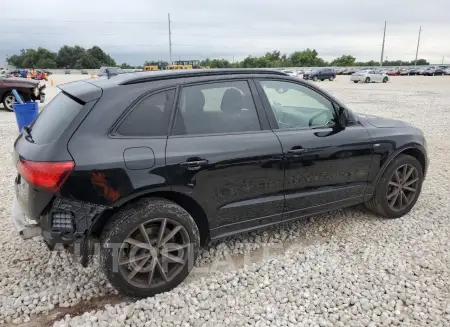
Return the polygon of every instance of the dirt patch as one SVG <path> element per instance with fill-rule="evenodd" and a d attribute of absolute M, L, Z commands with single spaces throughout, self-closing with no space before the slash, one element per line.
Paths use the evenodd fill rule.
<path fill-rule="evenodd" d="M 33 316 L 31 321 L 20 325 L 6 324 L 5 327 L 47 327 L 53 326 L 54 322 L 61 320 L 64 316 L 68 314 L 72 316 L 76 316 L 81 315 L 86 312 L 89 312 L 93 310 L 102 310 L 106 304 L 114 305 L 123 302 L 129 302 L 133 301 L 133 299 L 118 295 L 107 295 L 100 297 L 94 298 L 90 301 L 85 301 L 81 302 L 73 307 L 65 308 L 60 307 L 53 310 L 44 315 L 36 316 L 38 317 Z"/>

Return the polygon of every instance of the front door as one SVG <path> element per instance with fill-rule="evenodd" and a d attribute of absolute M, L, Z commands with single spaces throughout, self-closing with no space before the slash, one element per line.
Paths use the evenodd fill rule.
<path fill-rule="evenodd" d="M 358 124 L 350 126 L 341 126 L 337 123 L 335 107 L 331 100 L 314 89 L 298 83 L 276 80 L 259 80 L 259 91 L 267 96 L 263 98 L 264 107 L 269 107 L 268 114 L 274 118 L 274 131 L 281 141 L 285 160 L 285 212 L 282 220 L 287 220 L 308 214 L 345 206 L 362 201 L 367 184 L 372 150 L 368 133 L 364 127 Z"/>
<path fill-rule="evenodd" d="M 283 191 L 284 173 L 282 166 L 282 147 L 277 137 L 268 127 L 267 118 L 260 104 L 255 105 L 248 80 L 235 80 L 233 81 L 211 82 L 187 86 L 182 89 L 178 103 L 177 114 L 173 133 L 168 139 L 166 153 L 169 181 L 173 190 L 193 198 L 206 212 L 212 239 L 250 229 L 279 222 L 282 218 L 284 199 Z M 265 118 L 265 130 L 260 126 Z"/>

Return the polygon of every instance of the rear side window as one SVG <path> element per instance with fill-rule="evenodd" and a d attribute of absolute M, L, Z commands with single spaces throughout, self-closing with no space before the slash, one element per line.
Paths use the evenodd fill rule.
<path fill-rule="evenodd" d="M 171 114 L 173 101 L 175 94 L 175 90 L 167 90 L 151 95 L 143 100 L 130 112 L 119 126 L 117 130 L 118 133 L 123 136 L 142 136 L 146 137 L 153 136 L 166 136 Z"/>
<path fill-rule="evenodd" d="M 261 129 L 256 109 L 250 89 L 247 81 L 234 81 L 230 82 L 220 82 L 184 87 L 181 93 L 174 133 L 176 135 L 184 135 L 207 134 L 245 132 L 262 130 Z"/>
<path fill-rule="evenodd" d="M 83 105 L 73 100 L 63 92 L 61 92 L 50 102 L 49 102 L 39 115 L 35 122 L 31 125 L 33 141 L 38 144 L 48 144 L 58 139 L 67 128 L 83 107 Z"/>

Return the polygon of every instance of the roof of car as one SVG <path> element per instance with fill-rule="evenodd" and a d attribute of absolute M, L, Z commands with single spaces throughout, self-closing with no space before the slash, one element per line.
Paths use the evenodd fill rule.
<path fill-rule="evenodd" d="M 117 75 L 109 77 L 101 77 L 89 80 L 90 83 L 100 86 L 104 86 L 113 84 L 118 85 L 125 85 L 149 82 L 157 80 L 188 77 L 214 76 L 227 75 L 258 74 L 266 74 L 288 76 L 283 72 L 271 69 L 244 69 L 203 69 L 181 70 L 172 70 L 150 71 L 127 73 Z"/>

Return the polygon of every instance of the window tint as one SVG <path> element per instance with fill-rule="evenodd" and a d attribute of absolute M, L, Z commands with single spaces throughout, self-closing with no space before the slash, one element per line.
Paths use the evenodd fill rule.
<path fill-rule="evenodd" d="M 59 138 L 72 121 L 80 111 L 83 106 L 69 97 L 64 92 L 60 92 L 42 111 L 31 127 L 32 129 L 32 136 L 35 143 L 40 144 L 46 144 L 54 141 Z"/>
<path fill-rule="evenodd" d="M 247 81 L 234 81 L 232 82 L 226 82 L 205 84 L 186 87 L 182 90 L 178 106 L 178 113 L 174 133 L 175 135 L 194 134 L 202 134 L 225 133 L 254 131 L 261 130 L 257 113 Z"/>
<path fill-rule="evenodd" d="M 168 126 L 170 118 L 175 90 L 169 90 L 154 94 L 146 98 L 137 105 L 126 117 L 117 130 L 118 133 L 124 136 L 163 136 L 167 135 Z"/>
<path fill-rule="evenodd" d="M 305 127 L 330 126 L 334 124 L 334 108 L 331 102 L 326 98 L 312 89 L 294 83 L 271 80 L 260 81 L 262 87 L 270 103 L 280 129 L 300 128 Z"/>

